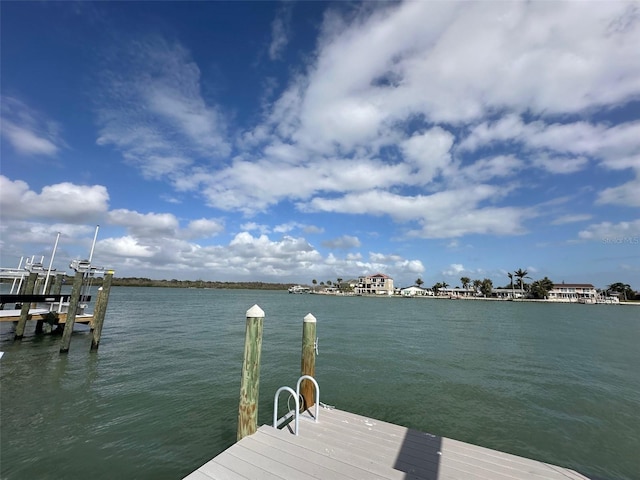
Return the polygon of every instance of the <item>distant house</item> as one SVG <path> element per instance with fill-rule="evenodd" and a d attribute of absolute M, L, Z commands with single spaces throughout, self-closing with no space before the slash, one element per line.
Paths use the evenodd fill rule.
<path fill-rule="evenodd" d="M 503 299 L 521 298 L 525 298 L 525 292 L 521 288 L 517 288 L 494 288 L 492 291 L 492 296 Z"/>
<path fill-rule="evenodd" d="M 476 291 L 472 288 L 451 288 L 445 287 L 447 288 L 439 288 L 437 294 L 441 296 L 458 297 L 471 297 L 476 296 Z"/>
<path fill-rule="evenodd" d="M 375 274 L 375 275 L 359 277 L 358 282 L 354 289 L 356 294 L 376 294 L 393 295 L 394 290 L 393 279 L 387 275 L 379 273 Z"/>
<path fill-rule="evenodd" d="M 562 302 L 572 302 L 595 303 L 597 296 L 596 288 L 591 284 L 575 284 L 563 283 L 561 284 L 554 284 L 553 288 L 548 293 L 547 298 L 550 300 Z"/>
<path fill-rule="evenodd" d="M 433 292 L 429 289 L 426 289 L 415 285 L 413 286 L 400 289 L 400 295 L 408 297 L 419 296 L 433 296 Z"/>

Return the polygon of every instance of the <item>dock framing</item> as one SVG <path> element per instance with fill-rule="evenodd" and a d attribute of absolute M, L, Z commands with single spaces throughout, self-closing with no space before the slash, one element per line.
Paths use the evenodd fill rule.
<path fill-rule="evenodd" d="M 516 479 L 589 480 L 586 476 L 569 469 L 418 431 L 336 409 L 321 409 L 318 423 L 310 422 L 310 408 L 301 416 L 299 436 L 293 435 L 287 425 L 282 431 L 266 425 L 259 428 L 256 433 L 244 438 L 187 476 L 185 480 L 296 479 L 337 480 L 341 479 L 366 480 L 384 479 L 389 480 L 512 480 Z"/>

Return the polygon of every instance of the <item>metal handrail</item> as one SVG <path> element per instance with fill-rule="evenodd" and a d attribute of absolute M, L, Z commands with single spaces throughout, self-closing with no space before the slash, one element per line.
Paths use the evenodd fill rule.
<path fill-rule="evenodd" d="M 283 391 L 287 391 L 294 397 L 295 403 L 295 412 L 294 416 L 295 434 L 297 437 L 299 428 L 299 401 L 297 393 L 291 388 L 287 386 L 283 386 L 278 389 L 275 394 L 274 399 L 273 427 L 273 428 L 277 428 L 280 424 L 290 417 L 286 415 L 282 417 L 282 422 L 279 421 L 277 417 L 278 407 L 278 400 L 279 394 Z"/>
<path fill-rule="evenodd" d="M 318 421 L 319 410 L 320 398 L 320 393 L 319 386 L 316 380 L 312 376 L 308 375 L 303 375 L 298 379 L 296 387 L 297 398 L 301 397 L 300 396 L 300 390 L 301 382 L 306 379 L 312 381 L 315 387 L 315 405 L 314 422 L 317 423 Z"/>
<path fill-rule="evenodd" d="M 317 382 L 311 375 L 303 375 L 298 380 L 296 386 L 296 391 L 287 386 L 280 387 L 276 392 L 274 396 L 273 428 L 277 428 L 287 420 L 291 418 L 291 412 L 289 412 L 279 419 L 278 418 L 278 407 L 279 395 L 284 391 L 288 391 L 294 398 L 295 403 L 294 420 L 294 425 L 295 435 L 297 436 L 299 431 L 300 395 L 300 387 L 303 380 L 309 380 L 314 384 L 315 390 L 315 405 L 314 422 L 317 423 L 319 415 L 320 395 L 320 390 Z"/>

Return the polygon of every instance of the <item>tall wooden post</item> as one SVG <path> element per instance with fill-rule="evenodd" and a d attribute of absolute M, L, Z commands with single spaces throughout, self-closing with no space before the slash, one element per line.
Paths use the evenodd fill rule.
<path fill-rule="evenodd" d="M 242 370 L 239 405 L 237 439 L 238 441 L 247 436 L 253 434 L 257 430 L 260 362 L 264 316 L 264 312 L 258 305 L 254 305 L 246 313 L 246 324 L 244 354 Z"/>
<path fill-rule="evenodd" d="M 114 271 L 110 269 L 103 278 L 103 284 L 99 291 L 94 310 L 93 319 L 93 326 L 91 350 L 95 350 L 98 349 L 101 336 L 102 327 L 104 322 L 108 301 Z"/>
<path fill-rule="evenodd" d="M 17 340 L 22 339 L 26 325 L 29 315 L 29 310 L 32 302 L 23 301 L 22 304 L 20 317 L 17 325 L 14 339 Z M 28 277 L 25 287 L 21 290 L 21 294 L 26 295 L 33 294 L 38 273 L 36 272 L 31 272 Z"/>
<path fill-rule="evenodd" d="M 55 278 L 55 282 L 53 286 L 53 294 L 61 294 L 61 291 L 63 282 L 64 274 L 57 274 Z"/>
<path fill-rule="evenodd" d="M 78 270 L 75 275 L 68 309 L 65 322 L 60 353 L 68 353 L 70 345 L 71 337 L 73 331 L 77 309 L 78 307 L 84 273 Z"/>
<path fill-rule="evenodd" d="M 316 318 L 310 313 L 303 318 L 302 348 L 301 363 L 301 375 L 315 376 L 316 334 Z M 301 405 L 301 411 L 305 411 L 315 404 L 315 388 L 313 384 L 310 380 L 304 379 L 301 384 L 301 388 L 300 392 L 303 398 Z"/>

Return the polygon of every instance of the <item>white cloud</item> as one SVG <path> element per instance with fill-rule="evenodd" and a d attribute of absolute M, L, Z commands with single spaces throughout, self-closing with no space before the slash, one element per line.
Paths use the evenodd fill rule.
<path fill-rule="evenodd" d="M 115 225 L 125 227 L 136 237 L 153 238 L 168 236 L 173 236 L 179 227 L 179 223 L 176 217 L 172 214 L 166 213 L 162 214 L 152 213 L 142 214 L 138 212 L 125 209 L 118 209 L 110 211 L 107 218 L 109 223 Z"/>
<path fill-rule="evenodd" d="M 631 245 L 638 245 L 640 236 L 640 220 L 632 220 L 634 221 L 616 223 L 606 222 L 591 225 L 586 229 L 579 232 L 579 238 L 585 240 L 594 240 L 605 241 L 609 240 L 614 244 L 616 240 L 620 240 L 620 243 L 626 243 L 622 240 L 628 239 L 627 243 Z"/>
<path fill-rule="evenodd" d="M 152 257 L 154 253 L 153 249 L 149 246 L 141 245 L 136 238 L 129 236 L 117 238 L 108 238 L 100 241 L 97 245 L 101 256 L 105 257 L 110 256 L 121 257 L 148 258 Z"/>
<path fill-rule="evenodd" d="M 521 160 L 512 155 L 500 155 L 494 157 L 482 158 L 460 169 L 460 173 L 466 182 L 485 182 L 496 178 L 513 176 L 519 172 L 524 168 L 525 163 Z"/>
<path fill-rule="evenodd" d="M 328 248 L 335 249 L 344 250 L 361 247 L 361 243 L 359 239 L 355 236 L 343 235 L 343 236 L 336 238 L 323 241 L 322 245 Z"/>
<path fill-rule="evenodd" d="M 100 185 L 86 186 L 65 182 L 43 187 L 40 194 L 31 190 L 26 182 L 19 180 L 13 181 L 0 174 L 0 209 L 4 218 L 15 219 L 46 219 L 54 222 L 58 221 L 71 223 L 80 222 L 91 223 L 105 213 L 108 207 L 109 196 L 105 187 Z"/>
<path fill-rule="evenodd" d="M 182 175 L 199 157 L 214 158 L 224 157 L 230 153 L 230 145 L 226 135 L 227 126 L 219 107 L 206 102 L 201 94 L 200 71 L 184 47 L 156 38 L 151 38 L 124 46 L 115 47 L 119 64 L 117 68 L 110 65 L 103 75 L 104 82 L 103 99 L 97 109 L 100 132 L 97 145 L 112 145 L 122 152 L 125 159 L 140 168 L 144 175 L 150 178 L 162 178 L 169 175 Z"/>
<path fill-rule="evenodd" d="M 638 177 L 622 185 L 605 189 L 599 193 L 597 201 L 598 204 L 611 204 L 632 207 L 640 207 L 640 170 L 638 170 Z"/>
<path fill-rule="evenodd" d="M 484 234 L 513 235 L 525 232 L 520 222 L 532 215 L 527 209 L 511 207 L 481 207 L 481 202 L 500 198 L 504 191 L 488 185 L 478 185 L 469 188 L 439 192 L 431 195 L 407 196 L 398 195 L 382 191 L 372 191 L 346 195 L 337 199 L 314 198 L 306 207 L 311 211 L 319 211 L 358 214 L 365 213 L 376 215 L 388 215 L 398 221 L 416 221 L 422 225 L 422 229 L 409 231 L 408 236 L 428 238 L 447 238 L 463 236 L 469 234 Z"/>
<path fill-rule="evenodd" d="M 224 231 L 224 226 L 222 222 L 218 220 L 202 218 L 196 220 L 190 221 L 186 229 L 185 234 L 186 238 L 206 238 L 214 236 Z"/>
<path fill-rule="evenodd" d="M 418 170 L 417 174 L 423 183 L 428 183 L 439 173 L 446 169 L 452 161 L 450 151 L 454 141 L 454 136 L 440 127 L 436 127 L 424 133 L 420 134 L 416 134 L 401 143 L 401 147 L 403 151 L 406 160 L 415 164 Z"/>
<path fill-rule="evenodd" d="M 293 5 L 288 2 L 284 2 L 279 9 L 271 25 L 271 42 L 268 51 L 270 59 L 275 60 L 281 59 L 282 53 L 289 41 L 290 31 L 290 25 Z"/>
<path fill-rule="evenodd" d="M 451 264 L 447 270 L 443 270 L 442 274 L 448 276 L 456 276 L 461 274 L 466 271 L 465 270 L 464 266 L 461 264 Z"/>
<path fill-rule="evenodd" d="M 55 122 L 48 120 L 41 114 L 14 97 L 1 96 L 1 112 L 0 133 L 20 155 L 37 155 L 52 156 L 56 155 L 64 143 L 59 136 L 59 126 Z"/>
<path fill-rule="evenodd" d="M 551 222 L 554 225 L 561 225 L 565 224 L 572 223 L 582 222 L 590 220 L 593 216 L 590 214 L 568 214 L 557 218 Z"/>
<path fill-rule="evenodd" d="M 558 174 L 568 174 L 577 172 L 585 168 L 588 163 L 588 159 L 584 157 L 573 157 L 575 158 L 543 155 L 537 155 L 534 160 L 534 164 L 541 167 L 551 173 Z"/>

